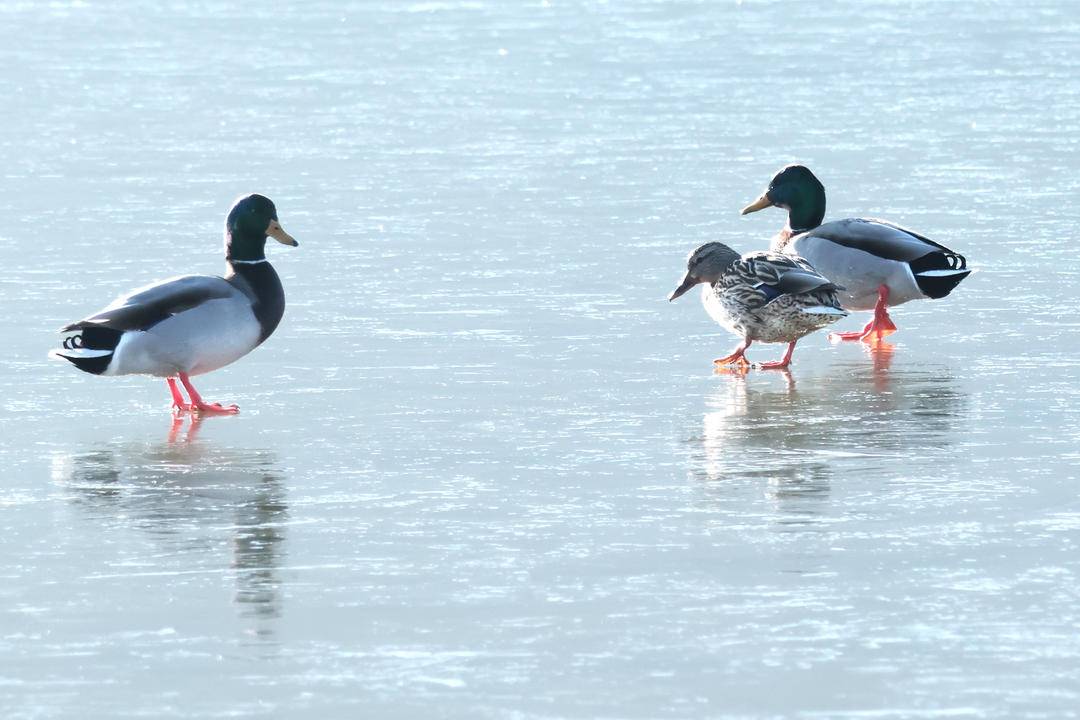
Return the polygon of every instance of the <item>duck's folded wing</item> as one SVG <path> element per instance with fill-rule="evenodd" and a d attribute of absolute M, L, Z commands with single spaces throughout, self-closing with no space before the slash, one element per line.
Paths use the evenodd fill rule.
<path fill-rule="evenodd" d="M 188 275 L 169 279 L 137 289 L 113 301 L 109 306 L 92 316 L 65 326 L 60 332 L 67 332 L 88 327 L 106 327 L 119 331 L 146 330 L 170 317 L 198 306 L 210 300 L 229 297 L 240 294 L 235 288 L 223 278 L 210 276 Z"/>
<path fill-rule="evenodd" d="M 966 268 L 966 261 L 962 256 L 939 244 L 917 233 L 889 222 L 874 219 L 850 218 L 826 223 L 799 236 L 803 238 L 821 238 L 845 247 L 861 250 L 881 258 L 903 262 L 912 262 L 930 253 L 938 253 L 950 259 L 948 266 L 959 270 Z"/>
<path fill-rule="evenodd" d="M 763 252 L 745 255 L 740 262 L 742 274 L 770 301 L 783 294 L 796 295 L 819 290 L 837 290 L 842 289 L 820 274 L 804 258 Z"/>

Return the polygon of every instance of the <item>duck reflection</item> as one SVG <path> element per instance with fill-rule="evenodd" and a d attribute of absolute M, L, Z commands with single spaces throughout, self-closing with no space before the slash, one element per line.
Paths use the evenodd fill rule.
<path fill-rule="evenodd" d="M 284 525 L 287 515 L 284 481 L 275 456 L 267 451 L 219 447 L 198 438 L 203 419 L 195 417 L 185 427 L 183 418 L 175 418 L 164 443 L 111 444 L 83 452 L 57 455 L 53 459 L 53 480 L 72 491 L 73 501 L 104 522 L 129 524 L 150 535 L 172 555 L 196 551 L 201 561 L 224 541 L 229 543 L 231 558 L 229 571 L 236 583 L 235 600 L 242 616 L 258 620 L 254 633 L 263 639 L 271 635 L 272 623 L 262 622 L 281 615 L 281 581 L 278 573 L 283 561 Z"/>
<path fill-rule="evenodd" d="M 891 367 L 896 349 L 896 345 L 880 339 L 875 342 L 863 345 L 864 352 L 869 355 L 872 362 L 871 369 L 871 377 L 875 391 L 880 392 L 888 391 Z"/>
<path fill-rule="evenodd" d="M 753 371 L 749 373 L 736 371 L 720 373 L 719 387 L 706 401 L 707 410 L 703 419 L 702 447 L 704 454 L 702 470 L 714 490 L 720 490 L 732 482 L 743 487 L 762 488 L 770 500 L 784 511 L 779 521 L 783 524 L 801 524 L 812 521 L 821 499 L 828 495 L 830 468 L 824 458 L 809 451 L 805 433 L 798 417 L 803 400 L 789 371 L 782 371 L 763 377 Z"/>
<path fill-rule="evenodd" d="M 838 472 L 891 478 L 908 467 L 928 464 L 958 441 L 958 418 L 964 413 L 968 400 L 946 367 L 892 368 L 896 347 L 886 342 L 867 348 L 873 361 L 869 366 L 863 358 L 833 365 L 825 375 L 794 379 L 790 373 L 736 372 L 718 373 L 717 387 L 706 400 L 698 473 L 710 481 L 708 488 L 714 498 L 735 489 L 762 488 L 775 508 L 777 524 L 798 525 L 814 522 L 826 511 L 831 483 Z"/>

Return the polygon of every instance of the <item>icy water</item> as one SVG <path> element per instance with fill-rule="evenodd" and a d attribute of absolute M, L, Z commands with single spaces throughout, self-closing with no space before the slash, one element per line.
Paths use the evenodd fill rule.
<path fill-rule="evenodd" d="M 1074 3 L 973 3 L 549 2 L 246 3 L 0 3 L 0 241 L 4 311 L 0 315 L 0 716 L 7 718 L 935 718 L 1062 718 L 1080 715 L 1080 537 L 1076 223 L 1080 210 L 1080 20 Z M 792 372 L 713 375 L 711 361 L 738 342 L 709 321 L 695 294 L 667 303 L 693 246 L 718 239 L 744 251 L 763 247 L 784 219 L 776 210 L 738 217 L 780 165 L 807 162 L 829 189 L 829 217 L 880 216 L 908 225 L 962 252 L 980 269 L 949 299 L 898 308 L 899 333 L 877 352 L 812 336 L 799 344 Z M 174 273 L 222 271 L 220 228 L 231 199 L 248 190 L 269 194 L 300 248 L 270 248 L 290 303 L 279 331 L 253 355 L 197 383 L 207 398 L 241 404 L 240 416 L 173 424 L 161 380 L 92 377 L 45 358 L 60 325 L 100 308 L 121 291 Z M 780 345 L 751 349 L 756 360 L 780 356 Z"/>

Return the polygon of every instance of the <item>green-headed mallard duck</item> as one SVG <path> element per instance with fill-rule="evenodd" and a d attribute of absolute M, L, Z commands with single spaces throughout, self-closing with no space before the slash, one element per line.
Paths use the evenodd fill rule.
<path fill-rule="evenodd" d="M 771 250 L 805 258 L 822 274 L 846 289 L 840 293 L 841 303 L 846 310 L 874 310 L 874 319 L 859 332 L 835 333 L 829 337 L 845 340 L 879 340 L 897 330 L 886 309 L 916 299 L 946 297 L 970 272 L 963 256 L 921 235 L 889 222 L 873 219 L 850 218 L 822 224 L 826 206 L 825 188 L 807 167 L 800 165 L 789 165 L 778 172 L 760 197 L 741 211 L 743 215 L 773 206 L 788 210 L 788 223 L 773 239 Z"/>
<path fill-rule="evenodd" d="M 718 365 L 750 365 L 744 353 L 753 341 L 789 344 L 781 361 L 761 364 L 764 369 L 782 369 L 788 367 L 797 340 L 847 315 L 838 302 L 837 293 L 840 288 L 821 275 L 805 259 L 771 252 L 753 252 L 741 256 L 723 243 L 711 242 L 696 249 L 688 258 L 686 275 L 678 288 L 671 293 L 669 300 L 676 299 L 698 284 L 704 283 L 703 302 L 708 313 L 721 326 L 743 338 L 743 343 L 731 354 L 713 361 Z"/>
<path fill-rule="evenodd" d="M 237 413 L 238 407 L 205 402 L 190 382 L 190 378 L 226 366 L 247 354 L 270 336 L 284 315 L 285 299 L 280 279 L 264 254 L 268 236 L 290 247 L 299 244 L 280 226 L 274 203 L 262 195 L 254 194 L 238 199 L 228 214 L 225 227 L 226 276 L 191 275 L 176 277 L 142 287 L 120 297 L 98 313 L 60 329 L 66 336 L 61 347 L 50 354 L 67 360 L 85 372 L 100 375 L 145 374 L 167 378 L 175 411 Z M 185 402 L 176 383 L 179 379 L 191 401 Z"/>

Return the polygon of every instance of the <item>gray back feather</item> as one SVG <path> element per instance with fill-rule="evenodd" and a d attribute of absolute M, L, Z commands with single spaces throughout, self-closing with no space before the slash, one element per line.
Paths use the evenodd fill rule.
<path fill-rule="evenodd" d="M 903 262 L 911 262 L 931 252 L 939 251 L 952 252 L 943 246 L 916 233 L 889 222 L 871 219 L 851 218 L 826 223 L 805 233 L 805 235 L 824 238 L 845 247 L 861 250 L 881 258 Z"/>
<path fill-rule="evenodd" d="M 200 305 L 210 300 L 243 295 L 223 278 L 210 276 L 188 275 L 169 279 L 138 289 L 127 295 L 119 297 L 104 309 L 94 315 L 66 326 L 60 332 L 66 332 L 90 326 L 107 327 L 120 331 L 145 330 L 172 316 Z"/>

